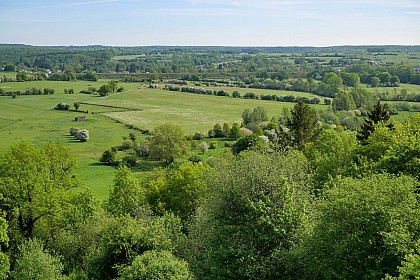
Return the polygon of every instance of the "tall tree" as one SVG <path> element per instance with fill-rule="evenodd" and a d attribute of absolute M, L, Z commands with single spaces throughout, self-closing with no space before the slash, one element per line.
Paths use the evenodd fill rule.
<path fill-rule="evenodd" d="M 365 120 L 363 124 L 359 130 L 357 135 L 357 139 L 363 144 L 365 144 L 368 139 L 370 134 L 374 131 L 374 125 L 379 123 L 380 122 L 386 123 L 390 119 L 390 115 L 389 110 L 386 104 L 382 105 L 379 99 L 368 114 L 368 118 L 366 119 Z M 389 125 L 390 128 L 393 125 Z"/>
<path fill-rule="evenodd" d="M 143 204 L 145 206 L 145 191 L 140 184 L 139 180 L 137 179 L 128 167 L 122 165 L 118 170 L 115 176 L 114 181 L 114 186 L 111 191 L 108 204 L 108 210 L 113 214 L 117 216 L 129 214 L 135 216 Z"/>
<path fill-rule="evenodd" d="M 209 172 L 209 168 L 203 165 L 187 162 L 176 168 L 171 168 L 166 171 L 165 174 L 158 174 L 157 178 L 149 182 L 148 200 L 155 213 L 160 214 L 167 212 L 172 212 L 184 221 L 190 221 L 194 215 L 197 207 L 202 200 L 206 190 L 205 175 Z"/>
<path fill-rule="evenodd" d="M 308 220 L 308 196 L 306 190 L 309 186 L 310 174 L 306 159 L 300 152 L 292 151 L 285 153 L 272 153 L 268 154 L 252 151 L 247 151 L 230 160 L 221 161 L 215 170 L 209 176 L 209 197 L 197 211 L 197 220 L 190 232 L 190 244 L 188 253 L 191 259 L 191 266 L 198 279 L 285 279 L 283 273 L 285 268 L 284 257 L 290 249 L 300 242 Z"/>
<path fill-rule="evenodd" d="M 315 134 L 315 129 L 317 121 L 316 113 L 310 106 L 300 101 L 297 102 L 290 112 L 290 116 L 287 120 L 287 126 L 291 131 L 293 138 L 294 136 L 294 141 L 299 148 L 303 148 L 304 144 L 311 140 Z"/>
<path fill-rule="evenodd" d="M 416 191 L 418 183 L 415 179 L 407 176 L 396 177 L 388 174 L 381 174 L 377 175 L 371 175 L 361 179 L 346 178 L 335 181 L 335 187 L 325 192 L 325 199 L 319 201 L 317 219 L 312 234 L 308 239 L 304 250 L 299 252 L 307 260 L 309 277 L 303 279 L 382 279 L 386 273 L 394 274 L 406 254 L 410 253 L 416 246 L 415 242 L 419 239 L 420 225 L 420 205 Z"/>
<path fill-rule="evenodd" d="M 107 82 L 109 83 L 108 84 L 112 91 L 113 92 L 115 92 L 115 90 L 117 87 L 117 85 L 119 81 L 115 80 L 111 80 Z"/>
<path fill-rule="evenodd" d="M 0 209 L 5 211 L 10 230 L 13 234 L 8 237 L 15 239 L 20 237 L 32 237 L 34 234 L 34 230 L 39 222 L 45 228 L 41 231 L 48 235 L 48 227 L 53 226 L 55 221 L 60 217 L 61 210 L 69 189 L 77 185 L 77 181 L 74 176 L 75 162 L 68 149 L 60 145 L 50 143 L 46 145 L 41 149 L 28 142 L 20 142 L 0 153 Z"/>
<path fill-rule="evenodd" d="M 182 127 L 174 124 L 164 124 L 155 128 L 152 134 L 152 137 L 150 141 L 149 150 L 150 148 L 149 156 L 154 159 L 164 160 L 168 163 L 173 163 L 174 159 L 180 156 L 185 153 L 186 146 L 186 142 L 184 138 Z"/>

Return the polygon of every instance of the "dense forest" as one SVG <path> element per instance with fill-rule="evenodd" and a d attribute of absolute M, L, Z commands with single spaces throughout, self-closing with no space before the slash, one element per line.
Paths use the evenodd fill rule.
<path fill-rule="evenodd" d="M 132 123 L 123 124 L 129 134 L 120 145 L 107 148 L 92 164 L 114 168 L 115 176 L 106 199 L 101 201 L 89 187 L 84 185 L 77 171 L 78 157 L 66 146 L 46 141 L 42 144 L 23 141 L 13 134 L 13 144 L 0 149 L 0 280 L 59 279 L 79 280 L 92 279 L 300 279 L 420 279 L 420 114 L 412 112 L 405 120 L 395 121 L 390 116 L 401 111 L 419 111 L 420 46 L 347 46 L 322 48 L 308 47 L 108 47 L 104 46 L 38 47 L 23 45 L 0 45 L 1 82 L 8 85 L 37 83 L 45 85 L 45 89 L 0 87 L 0 97 L 12 101 L 3 108 L 13 110 L 24 97 L 74 100 L 73 105 L 61 102 L 52 109 L 42 104 L 41 111 L 65 116 L 52 122 L 55 127 L 75 113 L 83 120 L 98 116 L 109 122 L 114 121 L 98 113 L 82 111 L 82 106 L 134 113 L 143 110 L 133 104 L 143 91 L 166 99 L 174 96 L 214 95 L 217 100 L 259 99 L 261 106 L 243 110 L 240 122 L 216 124 L 206 133 L 185 134 L 181 126 L 168 118 L 167 123 L 141 128 Z M 58 135 L 72 144 L 90 143 L 88 130 L 69 126 L 71 135 Z M 186 154 L 193 145 L 204 154 L 224 142 L 223 150 L 208 157 Z M 263 104 L 276 101 L 282 104 L 280 115 L 269 116 Z M 149 172 L 139 175 L 138 160 L 149 159 Z M 74 92 L 79 79 L 89 88 Z M 309 96 L 281 95 L 282 91 L 292 91 Z M 4 118 L 5 127 L 16 123 Z M 37 125 L 22 128 L 26 134 Z M 79 102 L 78 95 L 87 98 L 88 102 Z M 23 108 L 28 110 L 36 106 L 35 102 Z M 87 120 L 74 125 L 90 125 Z M 104 100 L 110 96 L 114 98 L 107 104 Z M 122 85 L 132 87 L 127 92 Z"/>

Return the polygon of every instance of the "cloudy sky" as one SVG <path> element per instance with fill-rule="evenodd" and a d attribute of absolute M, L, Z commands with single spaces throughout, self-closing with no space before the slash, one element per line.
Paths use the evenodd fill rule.
<path fill-rule="evenodd" d="M 19 43 L 35 45 L 92 45 L 96 44 L 120 46 L 169 45 L 181 46 L 186 45 L 200 46 L 204 45 L 231 46 L 323 46 L 346 45 L 378 45 L 385 44 L 420 45 L 420 0 L 236 0 L 57 0 L 0 0 L 0 43 Z"/>

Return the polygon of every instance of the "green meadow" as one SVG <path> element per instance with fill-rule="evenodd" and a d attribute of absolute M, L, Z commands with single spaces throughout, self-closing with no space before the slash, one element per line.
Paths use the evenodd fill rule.
<path fill-rule="evenodd" d="M 166 91 L 161 88 L 156 89 L 144 88 L 138 83 L 118 83 L 126 89 L 121 93 L 112 93 L 106 97 L 90 94 L 81 94 L 79 90 L 85 90 L 90 86 L 98 88 L 107 81 L 101 80 L 97 82 L 77 81 L 42 81 L 1 83 L 0 87 L 5 91 L 24 90 L 32 88 L 42 89 L 48 87 L 56 90 L 54 95 L 19 96 L 13 98 L 6 96 L 0 96 L 0 141 L 3 148 L 23 140 L 30 141 L 38 145 L 42 145 L 49 141 L 62 144 L 69 148 L 77 157 L 77 173 L 85 186 L 93 189 L 102 200 L 107 197 L 116 168 L 100 164 L 98 160 L 103 152 L 113 146 L 121 145 L 124 136 L 128 136 L 129 132 L 135 132 L 141 140 L 144 135 L 137 131 L 129 129 L 128 124 L 148 131 L 163 123 L 173 123 L 181 125 L 187 135 L 197 132 L 207 133 L 217 123 L 241 123 L 241 113 L 247 108 L 252 109 L 258 105 L 266 108 L 270 117 L 279 116 L 284 107 L 292 107 L 294 103 L 288 103 L 260 100 L 251 100 Z M 68 132 L 71 127 L 90 130 L 90 141 L 83 143 L 76 141 Z M 157 162 L 144 160 L 136 170 L 143 176 L 156 167 L 161 165 Z M 210 150 L 204 157 L 210 157 L 226 150 L 220 141 L 216 150 Z M 71 111 L 60 111 L 52 109 L 59 103 L 68 103 L 71 107 Z M 306 96 L 308 93 L 290 92 L 285 93 L 280 91 L 276 94 Z M 200 154 L 198 148 L 194 147 L 186 156 Z M 76 116 L 85 116 L 87 120 L 79 122 L 73 121 Z M 74 88 L 75 94 L 64 94 L 64 89 Z M 79 112 L 74 111 L 73 104 L 81 101 Z M 272 94 L 273 91 L 254 90 L 255 93 Z M 113 106 L 130 108 L 135 110 L 120 109 Z M 226 90 L 231 94 L 235 88 L 230 88 Z M 325 105 L 316 105 L 317 108 Z"/>
<path fill-rule="evenodd" d="M 13 98 L 5 96 L 0 97 L 0 142 L 4 148 L 24 139 L 40 146 L 49 141 L 62 144 L 69 148 L 77 157 L 77 173 L 85 186 L 93 189 L 102 200 L 107 197 L 116 169 L 99 163 L 99 158 L 103 152 L 113 146 L 118 146 L 130 132 L 135 132 L 140 141 L 146 136 L 128 127 L 134 127 L 144 130 L 151 130 L 158 125 L 166 123 L 174 123 L 182 126 L 186 135 L 191 135 L 198 131 L 205 135 L 217 123 L 241 123 L 242 112 L 246 109 L 252 109 L 258 106 L 266 108 L 269 118 L 280 116 L 284 107 L 290 108 L 295 104 L 275 101 L 256 100 L 168 91 L 164 90 L 161 83 L 157 89 L 148 88 L 138 83 L 119 83 L 118 86 L 124 87 L 125 91 L 120 93 L 112 93 L 104 98 L 93 94 L 78 93 L 90 87 L 98 88 L 108 80 L 99 80 L 98 82 L 78 81 L 41 81 L 0 83 L 0 87 L 5 91 L 51 88 L 56 90 L 54 95 L 20 96 Z M 310 93 L 226 87 L 206 87 L 215 90 L 225 90 L 231 95 L 236 90 L 243 94 L 250 92 L 260 95 L 291 95 L 312 98 L 317 96 Z M 202 155 L 197 147 L 200 141 L 192 142 L 192 147 L 185 157 L 196 155 L 206 158 L 226 151 L 223 140 L 217 142 L 217 148 Z M 83 143 L 77 141 L 68 133 L 71 127 L 90 130 L 90 141 Z M 144 160 L 134 169 L 141 176 L 146 176 L 154 167 L 162 166 L 160 162 Z M 68 103 L 71 107 L 71 111 L 60 111 L 52 109 L 59 103 Z M 392 119 L 401 121 L 413 113 L 401 113 Z M 410 91 L 419 92 L 420 86 L 400 85 Z M 76 116 L 86 116 L 86 121 L 74 122 Z M 80 101 L 79 112 L 74 111 L 73 104 Z M 75 94 L 64 94 L 64 89 L 74 89 Z M 321 105 L 311 105 L 315 108 L 326 108 L 321 97 Z M 378 90 L 394 90 L 391 88 L 378 88 Z M 202 141 L 214 141 L 214 139 L 205 139 Z"/>

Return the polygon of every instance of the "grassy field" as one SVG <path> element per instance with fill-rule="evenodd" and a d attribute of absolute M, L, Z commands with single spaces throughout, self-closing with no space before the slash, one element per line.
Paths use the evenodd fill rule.
<path fill-rule="evenodd" d="M 211 96 L 167 91 L 159 89 L 141 89 L 126 93 L 126 97 L 122 99 L 117 95 L 111 96 L 105 99 L 100 100 L 100 104 L 110 105 L 113 104 L 119 104 L 119 106 L 127 106 L 142 109 L 141 111 L 114 112 L 104 113 L 104 115 L 122 122 L 134 125 L 143 129 L 150 129 L 160 124 L 171 122 L 181 125 L 186 133 L 191 134 L 197 132 L 201 132 L 205 133 L 217 123 L 240 123 L 242 112 L 247 108 L 252 109 L 258 106 L 266 108 L 270 117 L 276 116 L 280 116 L 283 107 L 292 107 L 293 103 L 259 100 L 240 99 L 236 98 Z M 316 105 L 316 107 L 322 107 L 325 105 Z M 302 93 L 293 93 L 299 95 Z"/>
<path fill-rule="evenodd" d="M 410 95 L 411 93 L 420 94 L 420 85 L 408 84 L 400 84 L 400 86 L 398 87 L 376 87 L 372 88 L 365 84 L 361 84 L 361 88 L 362 87 L 372 92 L 378 91 L 379 92 L 387 92 L 393 93 L 394 91 L 399 92 L 403 89 L 407 90 L 407 91 Z"/>
<path fill-rule="evenodd" d="M 15 98 L 4 96 L 0 97 L 0 142 L 3 148 L 22 140 L 30 141 L 38 145 L 42 145 L 49 141 L 62 144 L 69 148 L 77 158 L 77 174 L 83 182 L 83 186 L 94 190 L 100 199 L 106 199 L 113 181 L 116 168 L 100 164 L 98 160 L 103 152 L 113 146 L 118 146 L 130 132 L 135 132 L 141 142 L 145 136 L 139 132 L 128 128 L 125 124 L 150 130 L 163 123 L 174 123 L 182 126 L 186 134 L 190 135 L 196 132 L 201 132 L 205 135 L 217 123 L 240 123 L 242 112 L 246 109 L 252 109 L 258 106 L 266 107 L 269 117 L 279 117 L 284 107 L 290 108 L 295 104 L 273 101 L 241 99 L 236 98 L 202 95 L 187 93 L 166 91 L 161 88 L 155 89 L 146 88 L 137 83 L 119 83 L 126 91 L 103 97 L 91 94 L 82 94 L 78 92 L 91 86 L 98 88 L 107 81 L 101 80 L 97 82 L 76 81 L 64 82 L 42 81 L 0 83 L 0 87 L 6 90 L 23 90 L 34 87 L 42 89 L 46 87 L 55 89 L 55 94 L 51 95 L 27 96 L 19 96 Z M 251 91 L 257 94 L 267 94 L 304 96 L 311 98 L 315 96 L 307 93 L 263 90 L 212 87 L 216 90 L 223 89 L 231 93 L 235 90 L 245 93 Z M 224 152 L 229 149 L 224 147 L 224 139 L 217 143 L 218 148 L 201 155 L 198 147 L 192 147 L 186 156 L 198 155 L 204 159 Z M 70 127 L 84 128 L 90 131 L 90 141 L 83 143 L 79 142 L 69 135 Z M 154 167 L 162 166 L 160 162 L 143 160 L 139 166 L 135 169 L 141 177 L 145 177 Z M 59 103 L 67 103 L 72 106 L 74 102 L 82 102 L 78 112 L 52 110 Z M 64 88 L 71 88 L 75 89 L 75 94 L 64 94 Z M 80 122 L 74 122 L 75 116 L 85 116 L 87 120 Z M 404 112 L 394 118 L 400 120 L 407 116 Z M 312 105 L 316 108 L 328 108 L 324 105 Z M 135 110 L 122 109 L 117 107 L 131 108 Z M 193 145 L 198 146 L 200 141 L 196 141 Z M 214 139 L 205 139 L 202 141 L 214 141 Z M 418 90 L 416 87 L 409 90 Z"/>
<path fill-rule="evenodd" d="M 244 109 L 262 106 L 266 108 L 270 116 L 279 116 L 283 107 L 292 107 L 293 103 L 286 103 L 258 100 L 247 100 L 224 97 L 197 95 L 189 93 L 171 92 L 160 89 L 143 88 L 139 83 L 118 83 L 127 90 L 122 93 L 111 94 L 105 98 L 90 94 L 80 94 L 80 90 L 86 89 L 90 86 L 98 88 L 107 81 L 101 80 L 97 82 L 77 81 L 62 82 L 48 81 L 18 82 L 0 83 L 0 87 L 6 91 L 19 90 L 23 91 L 28 88 L 42 89 L 46 87 L 55 89 L 55 94 L 51 95 L 27 96 L 19 96 L 15 98 L 4 96 L 0 97 L 0 142 L 3 147 L 7 147 L 19 141 L 25 140 L 41 145 L 49 141 L 62 144 L 71 149 L 77 158 L 77 173 L 86 187 L 93 189 L 101 199 L 105 199 L 108 195 L 116 169 L 112 167 L 102 165 L 97 162 L 103 151 L 113 146 L 121 145 L 122 137 L 134 131 L 127 128 L 124 124 L 130 124 L 141 128 L 150 130 L 160 124 L 167 123 L 175 123 L 183 126 L 185 132 L 189 135 L 198 131 L 206 134 L 216 123 L 233 122 L 241 123 L 241 115 Z M 90 140 L 84 144 L 76 141 L 69 134 L 70 127 L 86 128 L 90 133 Z M 74 102 L 82 102 L 79 110 L 83 112 L 53 110 L 53 107 L 62 102 L 72 106 Z M 144 174 L 159 165 L 159 162 L 151 162 L 145 161 L 136 170 Z M 211 150 L 203 157 L 206 158 L 224 151 L 222 141 L 216 150 Z M 126 107 L 136 109 L 140 111 L 129 111 L 97 105 Z M 82 122 L 74 122 L 75 116 L 86 116 L 86 120 Z M 75 89 L 75 94 L 64 94 L 64 88 L 71 88 Z M 187 156 L 199 154 L 198 148 L 188 152 Z M 145 136 L 136 131 L 140 140 Z M 301 93 L 293 93 L 301 96 Z"/>

